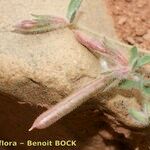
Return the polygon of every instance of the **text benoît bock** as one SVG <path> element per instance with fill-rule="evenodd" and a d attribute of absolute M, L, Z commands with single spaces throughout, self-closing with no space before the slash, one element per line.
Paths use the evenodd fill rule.
<path fill-rule="evenodd" d="M 50 141 L 52 140 L 40 141 L 36 141 L 28 140 L 25 142 L 9 141 L 0 140 L 0 147 L 17 147 L 19 145 L 24 145 L 29 147 L 33 146 L 31 147 L 49 147 L 53 146 L 57 147 L 61 146 L 59 147 L 66 147 L 64 146 L 69 147 L 76 147 L 77 145 L 76 140 L 58 140 Z"/>

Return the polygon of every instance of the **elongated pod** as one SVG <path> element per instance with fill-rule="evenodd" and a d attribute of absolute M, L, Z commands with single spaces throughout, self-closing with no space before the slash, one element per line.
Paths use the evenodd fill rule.
<path fill-rule="evenodd" d="M 116 49 L 116 50 L 111 49 L 107 47 L 105 41 L 99 41 L 98 39 L 94 38 L 93 38 L 90 36 L 79 30 L 74 30 L 74 34 L 77 41 L 81 44 L 88 48 L 91 52 L 96 52 L 96 53 L 104 56 L 113 61 L 117 64 L 124 65 L 122 66 L 127 66 L 128 64 L 128 58 L 126 58 L 122 51 Z"/>
<path fill-rule="evenodd" d="M 103 90 L 107 85 L 108 84 L 113 81 L 112 77 L 107 76 L 96 79 L 87 85 L 81 88 L 66 98 L 61 102 L 57 104 L 52 108 L 43 113 L 38 117 L 37 118 L 34 122 L 32 126 L 29 130 L 30 131 L 36 128 L 38 129 L 42 129 L 47 127 L 51 125 L 75 109 L 83 103 L 93 94 L 100 90 Z"/>

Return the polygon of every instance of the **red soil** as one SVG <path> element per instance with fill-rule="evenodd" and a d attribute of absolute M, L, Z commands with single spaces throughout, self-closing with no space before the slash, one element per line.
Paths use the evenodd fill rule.
<path fill-rule="evenodd" d="M 114 19 L 114 20 L 116 31 L 120 38 L 125 42 L 132 45 L 134 44 L 139 46 L 150 50 L 150 0 L 105 0 L 108 2 L 108 6 Z"/>

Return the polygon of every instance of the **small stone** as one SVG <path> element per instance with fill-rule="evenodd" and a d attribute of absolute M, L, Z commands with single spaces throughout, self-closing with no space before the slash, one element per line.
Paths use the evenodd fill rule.
<path fill-rule="evenodd" d="M 142 0 L 141 0 L 137 3 L 137 7 L 140 8 L 144 7 L 146 5 L 146 1 Z"/>
<path fill-rule="evenodd" d="M 143 27 L 141 26 L 137 28 L 136 31 L 136 35 L 139 36 L 144 36 L 142 35 L 146 34 L 146 29 Z"/>
<path fill-rule="evenodd" d="M 138 43 L 142 43 L 143 41 L 143 37 L 137 37 L 135 38 Z"/>
<path fill-rule="evenodd" d="M 145 40 L 150 40 L 150 29 L 143 37 Z"/>
<path fill-rule="evenodd" d="M 128 20 L 127 19 L 126 17 L 122 17 L 118 20 L 118 24 L 121 25 L 126 24 L 124 23 Z"/>
<path fill-rule="evenodd" d="M 127 37 L 126 40 L 129 44 L 134 44 L 135 42 L 133 38 L 131 37 Z"/>

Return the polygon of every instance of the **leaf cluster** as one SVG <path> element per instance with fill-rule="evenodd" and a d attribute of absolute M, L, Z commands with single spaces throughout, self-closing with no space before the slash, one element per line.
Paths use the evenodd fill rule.
<path fill-rule="evenodd" d="M 149 85 L 150 81 L 145 79 L 142 74 L 142 73 L 137 72 L 142 68 L 140 67 L 142 67 L 147 64 L 150 64 L 150 55 L 145 55 L 141 56 L 136 47 L 132 47 L 130 57 L 129 64 L 131 68 L 131 73 L 132 77 L 131 79 L 127 79 L 123 81 L 120 85 L 121 88 L 129 89 L 133 89 L 132 88 L 140 90 L 144 95 L 150 95 L 150 89 Z"/>
<path fill-rule="evenodd" d="M 129 62 L 132 69 L 132 73 L 134 78 L 129 80 L 129 79 L 124 80 L 120 85 L 121 88 L 130 89 L 138 89 L 142 95 L 143 97 L 143 106 L 142 110 L 138 110 L 134 108 L 129 108 L 129 113 L 134 119 L 140 123 L 144 124 L 145 125 L 149 125 L 150 123 L 150 80 L 146 79 L 145 78 L 142 74 L 138 73 L 137 73 L 140 68 L 147 64 L 150 64 L 150 55 L 143 55 L 141 56 L 138 51 L 136 47 L 133 47 L 131 50 L 130 60 Z"/>

